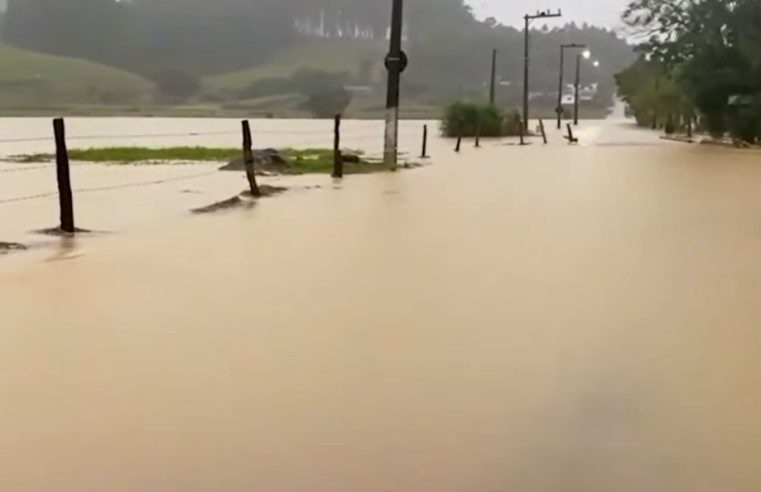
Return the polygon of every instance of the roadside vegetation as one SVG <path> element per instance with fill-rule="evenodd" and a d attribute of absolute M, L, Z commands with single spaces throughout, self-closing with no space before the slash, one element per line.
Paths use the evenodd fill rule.
<path fill-rule="evenodd" d="M 648 41 L 639 46 L 640 59 L 617 76 L 619 90 L 640 125 L 664 129 L 669 133 L 684 131 L 693 126 L 717 139 L 730 135 L 733 140 L 751 144 L 761 142 L 761 40 L 758 27 L 761 23 L 761 3 L 756 0 L 698 0 L 684 1 L 662 0 L 636 0 L 630 4 L 623 18 L 631 27 L 648 37 Z"/>
<path fill-rule="evenodd" d="M 493 105 L 489 104 L 462 102 L 456 102 L 446 106 L 441 122 L 442 135 L 449 137 L 471 137 L 477 135 L 485 137 L 519 136 L 521 127 L 521 119 L 517 111 L 506 113 L 501 109 Z"/>

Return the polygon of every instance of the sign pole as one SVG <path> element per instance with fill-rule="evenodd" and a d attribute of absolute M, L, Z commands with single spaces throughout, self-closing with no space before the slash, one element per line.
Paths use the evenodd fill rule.
<path fill-rule="evenodd" d="M 403 0 L 393 0 L 390 39 L 390 49 L 385 61 L 388 73 L 387 98 L 385 121 L 384 164 L 392 170 L 396 170 L 398 163 L 398 132 L 400 85 L 400 76 L 406 67 L 407 58 L 402 49 L 403 7 Z"/>

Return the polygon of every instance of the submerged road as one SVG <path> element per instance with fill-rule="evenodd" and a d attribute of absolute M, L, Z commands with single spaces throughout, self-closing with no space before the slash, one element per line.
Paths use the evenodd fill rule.
<path fill-rule="evenodd" d="M 353 177 L 334 187 L 326 177 L 321 189 L 293 191 L 246 210 L 180 220 L 160 229 L 107 237 L 73 247 L 73 254 L 33 261 L 5 257 L 0 265 L 0 489 L 5 492 L 292 492 L 297 491 L 434 492 L 757 492 L 761 486 L 761 197 L 761 154 L 666 143 L 618 122 L 588 123 L 580 133 L 582 145 L 517 146 L 492 143 L 454 155 L 448 142 L 434 141 L 435 165 L 403 173 Z"/>

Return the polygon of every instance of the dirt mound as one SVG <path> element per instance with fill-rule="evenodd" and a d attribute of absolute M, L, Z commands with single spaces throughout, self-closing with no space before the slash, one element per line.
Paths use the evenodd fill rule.
<path fill-rule="evenodd" d="M 277 149 L 259 149 L 253 151 L 254 161 L 255 167 L 259 169 L 266 169 L 281 170 L 290 166 L 290 163 Z M 238 157 L 219 169 L 226 171 L 245 171 L 243 157 Z"/>

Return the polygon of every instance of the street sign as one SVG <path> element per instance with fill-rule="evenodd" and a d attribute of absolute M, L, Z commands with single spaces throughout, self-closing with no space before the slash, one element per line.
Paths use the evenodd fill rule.
<path fill-rule="evenodd" d="M 401 50 L 401 57 L 398 59 L 393 57 L 389 53 L 384 60 L 384 64 L 387 70 L 390 70 L 391 64 L 395 62 L 399 63 L 399 71 L 400 73 L 404 72 L 408 65 L 409 60 L 405 52 Z"/>

